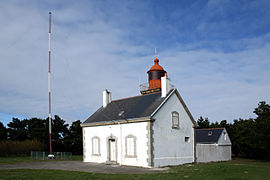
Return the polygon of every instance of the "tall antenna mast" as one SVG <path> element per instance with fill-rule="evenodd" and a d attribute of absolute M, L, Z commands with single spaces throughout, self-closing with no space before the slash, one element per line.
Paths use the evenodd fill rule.
<path fill-rule="evenodd" d="M 48 76 L 48 86 L 49 102 L 49 141 L 50 149 L 50 153 L 49 157 L 53 157 L 52 152 L 52 143 L 51 132 L 52 134 L 51 125 L 51 86 L 50 88 L 51 84 L 50 80 L 51 74 L 51 20 L 52 14 L 53 13 L 49 12 L 49 49 L 48 51 L 49 55 L 49 59 Z"/>

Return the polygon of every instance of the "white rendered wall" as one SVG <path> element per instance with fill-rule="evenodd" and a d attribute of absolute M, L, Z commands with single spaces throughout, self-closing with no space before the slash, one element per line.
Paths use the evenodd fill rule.
<path fill-rule="evenodd" d="M 231 142 L 228 134 L 226 130 L 227 129 L 224 129 L 220 136 L 218 140 L 218 145 L 231 145 Z"/>
<path fill-rule="evenodd" d="M 88 162 L 105 163 L 108 159 L 107 138 L 112 135 L 112 136 L 116 137 L 117 149 L 117 163 L 121 165 L 127 165 L 136 166 L 149 167 L 148 162 L 149 155 L 148 154 L 149 129 L 149 122 L 142 122 L 138 123 L 133 123 L 110 125 L 103 126 L 87 127 L 83 127 L 84 141 L 84 162 Z M 126 154 L 125 139 L 126 136 L 131 135 L 129 134 L 136 136 L 136 157 L 125 157 Z M 100 138 L 100 156 L 92 155 L 92 139 L 95 135 Z"/>
<path fill-rule="evenodd" d="M 197 144 L 196 147 L 196 152 L 197 162 L 210 162 L 223 161 L 227 161 L 231 160 L 231 145 L 227 145 L 209 144 Z"/>
<path fill-rule="evenodd" d="M 153 129 L 153 163 L 154 167 L 164 166 L 171 165 L 175 165 L 194 162 L 194 133 L 193 124 L 191 120 L 175 93 L 174 93 L 154 116 L 155 121 L 154 121 L 152 129 Z M 176 110 L 179 114 L 179 129 L 172 129 L 172 112 Z M 190 137 L 190 142 L 185 142 L 185 137 Z"/>

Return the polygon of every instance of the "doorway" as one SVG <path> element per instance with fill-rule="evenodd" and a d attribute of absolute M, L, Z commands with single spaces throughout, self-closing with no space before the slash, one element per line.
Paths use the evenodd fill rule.
<path fill-rule="evenodd" d="M 109 162 L 115 163 L 117 162 L 116 153 L 117 153 L 116 150 L 116 140 L 114 138 L 110 138 L 109 140 L 108 138 L 108 148 L 109 148 L 108 152 Z"/>

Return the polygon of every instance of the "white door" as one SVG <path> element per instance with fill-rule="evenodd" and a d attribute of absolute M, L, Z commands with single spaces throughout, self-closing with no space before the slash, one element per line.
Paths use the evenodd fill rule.
<path fill-rule="evenodd" d="M 110 147 L 109 151 L 110 155 L 109 153 L 110 161 L 116 161 L 116 143 L 115 139 L 109 139 L 109 149 Z"/>

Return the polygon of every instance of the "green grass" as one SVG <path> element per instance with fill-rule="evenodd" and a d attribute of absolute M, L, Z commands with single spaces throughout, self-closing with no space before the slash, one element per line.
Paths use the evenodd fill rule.
<path fill-rule="evenodd" d="M 233 180 L 244 179 L 242 180 L 251 179 L 257 180 L 266 179 L 264 180 L 270 179 L 270 162 L 265 162 L 253 160 L 238 159 L 228 162 L 224 162 L 201 164 L 190 164 L 172 167 L 169 172 L 164 173 L 144 174 L 131 175 L 125 174 L 122 175 L 118 174 L 103 174 L 80 172 L 73 171 L 51 170 L 31 170 L 27 169 L 5 170 L 0 170 L 0 179 L 156 179 L 163 179 L 167 180 L 174 179 L 215 180 L 221 179 L 222 180 Z"/>
<path fill-rule="evenodd" d="M 21 162 L 28 162 L 41 161 L 45 161 L 43 160 L 35 160 L 30 158 L 30 156 L 12 156 L 8 157 L 0 157 L 0 164 L 13 164 Z M 82 161 L 82 156 L 80 155 L 73 155 L 71 160 L 75 160 Z M 50 160 L 44 160 L 47 161 L 52 161 Z M 60 160 L 55 160 L 58 161 L 62 161 Z"/>
<path fill-rule="evenodd" d="M 76 160 L 81 161 L 83 160 L 83 156 L 81 155 L 73 155 L 72 158 L 72 160 Z"/>

